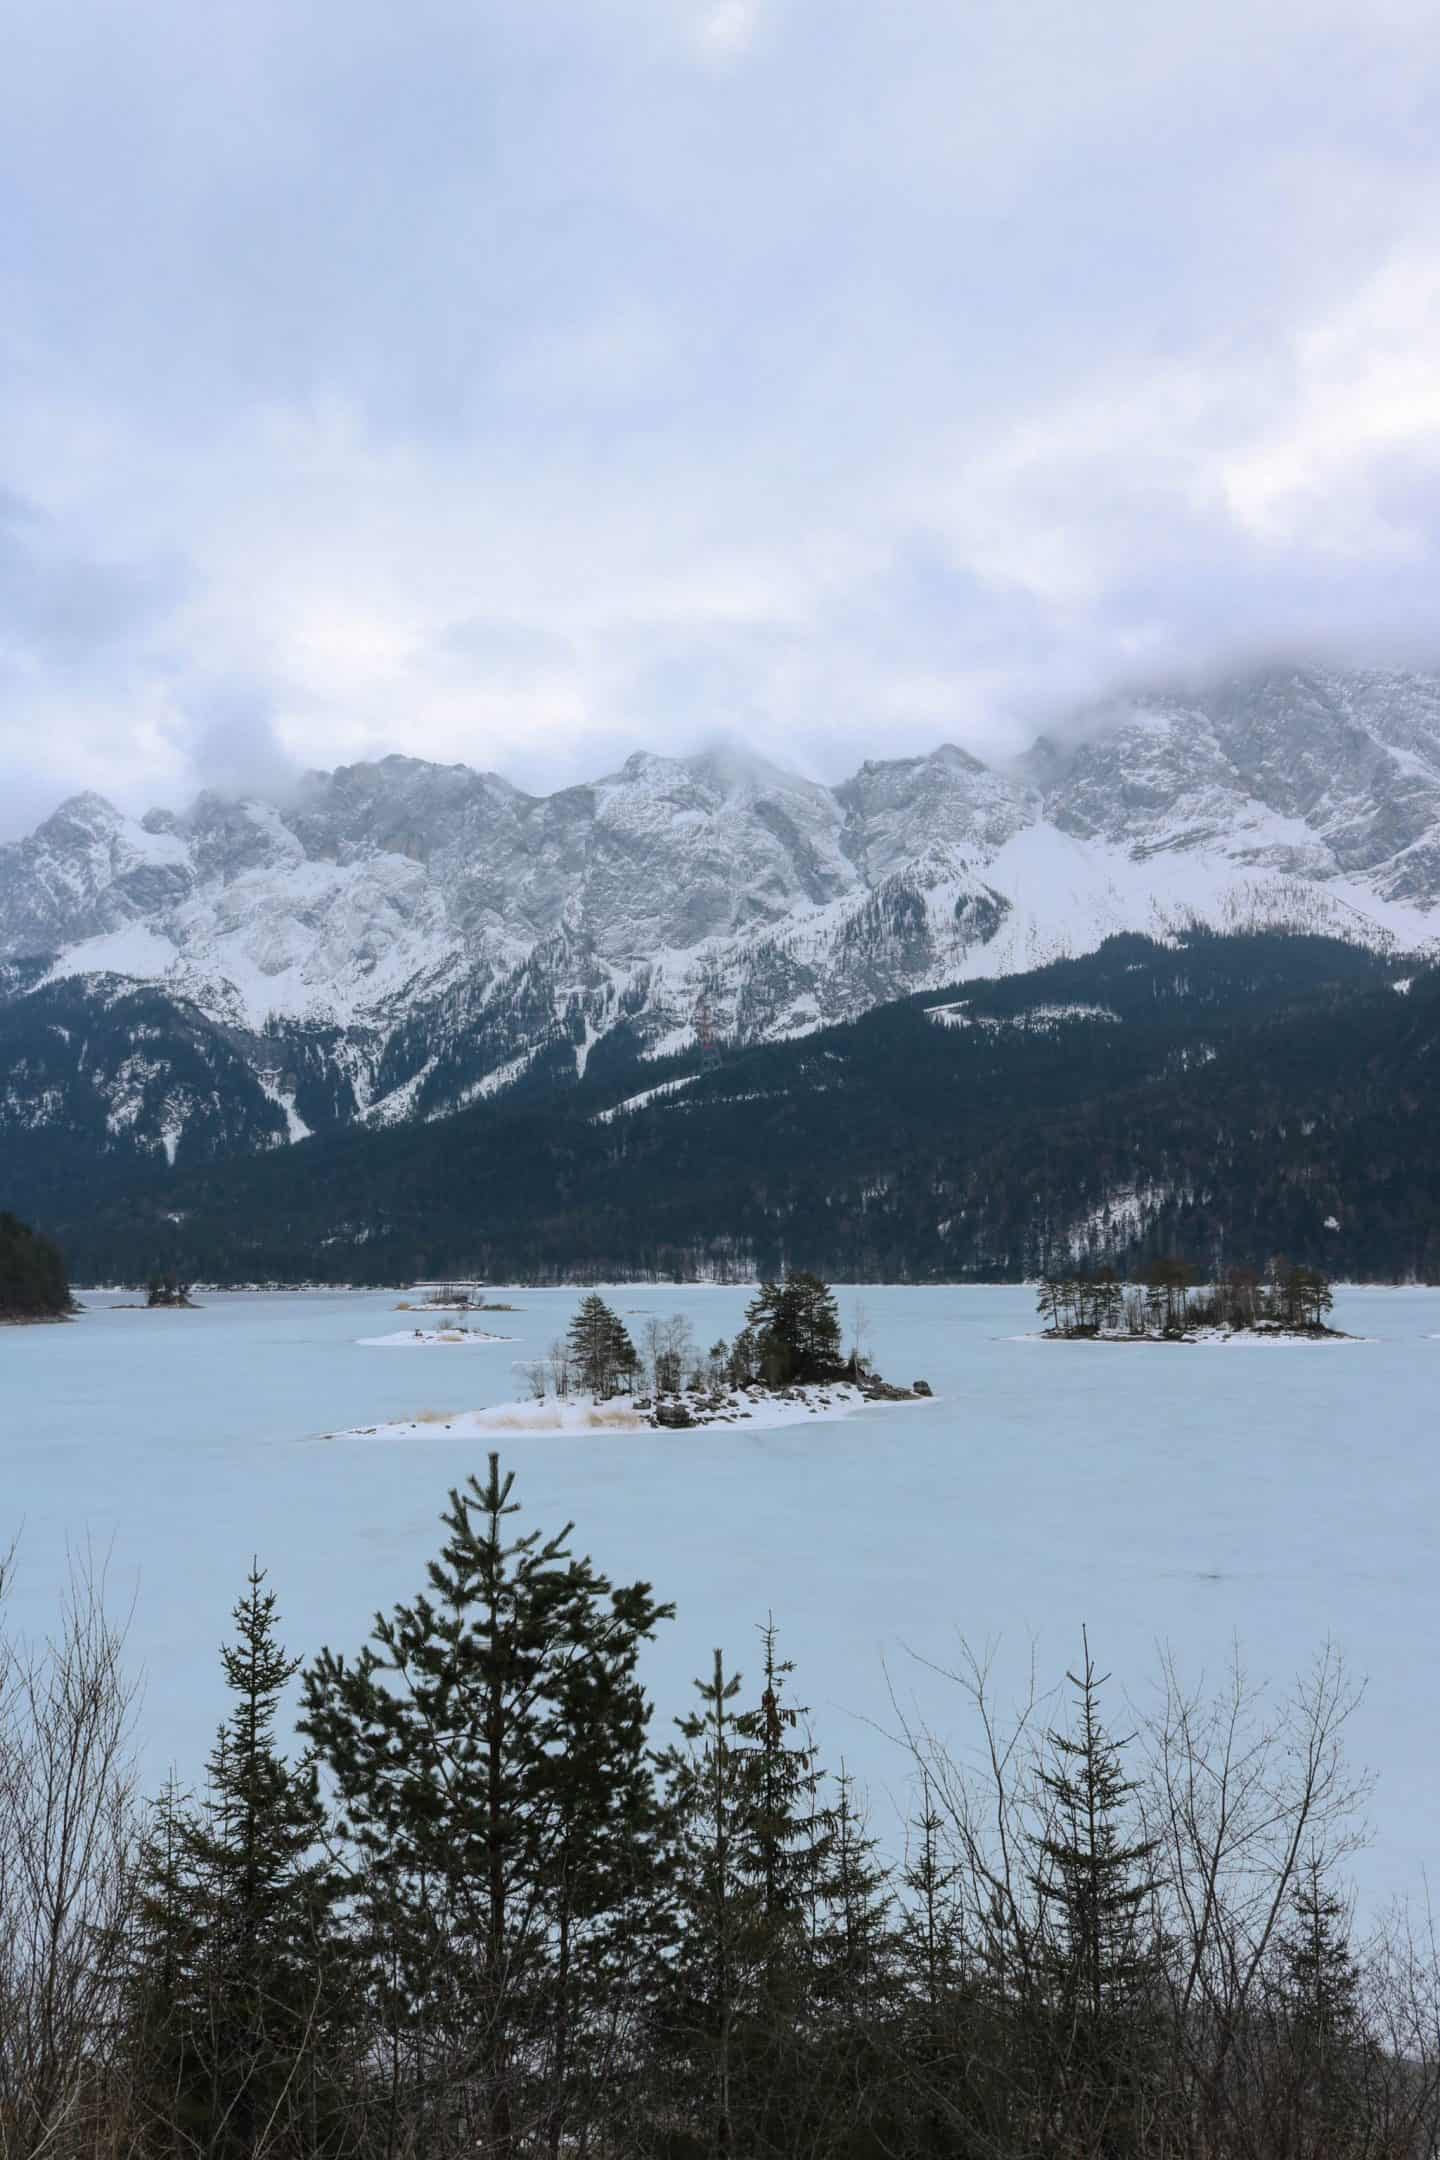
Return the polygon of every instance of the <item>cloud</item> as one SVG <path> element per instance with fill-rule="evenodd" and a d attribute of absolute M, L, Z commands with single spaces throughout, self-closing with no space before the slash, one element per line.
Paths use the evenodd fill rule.
<path fill-rule="evenodd" d="M 239 681 L 215 684 L 193 700 L 186 710 L 188 760 L 197 779 L 208 787 L 229 796 L 259 795 L 268 800 L 283 800 L 300 779 L 301 763 L 279 738 L 273 701 L 261 685 Z"/>
<path fill-rule="evenodd" d="M 130 803 L 396 748 L 501 767 L 531 786 L 582 777 L 640 744 L 679 749 L 729 730 L 835 778 L 863 757 L 955 736 L 1000 755 L 1046 715 L 1152 670 L 1199 669 L 1258 648 L 1440 658 L 1431 624 L 1439 559 L 1440 17 L 1416 0 L 1358 13 L 1349 0 L 1219 0 L 1205 12 L 1021 0 L 1006 8 L 837 9 L 808 0 L 626 0 L 474 10 L 451 0 L 292 9 L 268 0 L 218 19 L 153 0 L 115 16 L 90 0 L 37 14 L 0 80 L 0 191 L 28 207 L 9 265 L 0 415 L 0 831 L 74 785 L 96 785 Z"/>
<path fill-rule="evenodd" d="M 757 0 L 714 0 L 703 11 L 699 25 L 698 38 L 701 51 L 706 58 L 722 64 L 736 60 L 750 49 L 759 28 L 760 8 Z"/>

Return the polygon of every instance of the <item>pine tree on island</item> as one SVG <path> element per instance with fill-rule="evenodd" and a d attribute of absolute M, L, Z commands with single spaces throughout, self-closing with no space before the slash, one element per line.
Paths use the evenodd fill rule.
<path fill-rule="evenodd" d="M 567 1338 L 574 1379 L 581 1391 L 600 1401 L 633 1387 L 640 1363 L 631 1338 L 618 1315 L 594 1292 L 584 1298 L 571 1323 Z"/>
<path fill-rule="evenodd" d="M 779 1387 L 832 1380 L 842 1373 L 840 1320 L 834 1294 L 816 1273 L 790 1269 L 782 1282 L 764 1281 L 745 1316 L 757 1339 L 761 1370 L 768 1385 Z"/>
<path fill-rule="evenodd" d="M 147 1288 L 147 1308 L 190 1308 L 194 1305 L 189 1293 L 191 1285 L 181 1280 L 174 1270 L 155 1273 L 150 1279 Z"/>

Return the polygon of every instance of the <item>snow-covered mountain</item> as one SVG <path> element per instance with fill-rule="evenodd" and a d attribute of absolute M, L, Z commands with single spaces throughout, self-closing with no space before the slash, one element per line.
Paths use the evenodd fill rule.
<path fill-rule="evenodd" d="M 494 774 L 400 757 L 310 775 L 286 802 L 200 797 L 187 813 L 128 818 L 94 794 L 72 798 L 27 838 L 0 848 L 0 1130 L 94 1132 L 144 1158 L 280 1143 L 321 1125 L 441 1115 L 484 1094 L 687 1047 L 703 1025 L 734 1041 L 793 1035 L 915 989 L 1008 972 L 1090 949 L 1112 930 L 1271 924 L 1420 947 L 1440 931 L 1440 676 L 1269 671 L 1198 696 L 1138 698 L 1093 715 L 999 771 L 949 744 L 924 757 L 869 762 L 834 789 L 744 755 L 634 756 L 606 779 L 534 798 Z"/>

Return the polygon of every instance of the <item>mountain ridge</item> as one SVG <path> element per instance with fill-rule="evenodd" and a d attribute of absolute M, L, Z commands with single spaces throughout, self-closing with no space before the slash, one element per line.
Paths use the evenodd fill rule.
<path fill-rule="evenodd" d="M 1168 691 L 1105 707 L 1062 741 L 1042 738 L 1007 768 L 987 765 L 955 742 L 914 757 L 869 760 L 832 788 L 749 754 L 715 749 L 676 759 L 641 750 L 595 781 L 532 796 L 494 772 L 395 755 L 306 775 L 280 800 L 201 793 L 188 809 L 129 818 L 93 792 L 71 797 L 27 837 L 0 848 L 0 1142 L 48 1123 L 155 1160 L 282 1145 L 328 1125 L 443 1117 L 486 1094 L 584 1074 L 596 1054 L 621 1064 L 667 1057 L 704 1033 L 737 1045 L 799 1036 L 919 989 L 1022 970 L 1096 947 L 1107 934 L 1278 927 L 1409 949 L 1432 942 L 1440 903 L 1440 675 L 1278 669 L 1186 697 Z M 79 1024 L 86 1056 L 67 1052 Z"/>

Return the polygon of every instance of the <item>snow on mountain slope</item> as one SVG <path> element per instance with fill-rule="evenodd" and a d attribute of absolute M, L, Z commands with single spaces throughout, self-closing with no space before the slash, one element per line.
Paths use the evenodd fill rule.
<path fill-rule="evenodd" d="M 1157 694 L 1096 713 L 1000 772 L 949 744 L 924 757 L 870 762 L 833 790 L 740 753 L 670 759 L 639 752 L 606 778 L 541 799 L 492 774 L 398 756 L 307 777 L 287 802 L 233 801 L 206 793 L 187 811 L 129 819 L 94 794 L 72 799 L 26 839 L 0 848 L 0 1007 L 62 991 L 114 1015 L 116 977 L 164 995 L 189 1060 L 257 1076 L 243 1144 L 273 1144 L 355 1118 L 433 1117 L 500 1089 L 689 1046 L 702 1010 L 719 1036 L 747 1041 L 802 1032 L 912 990 L 1029 968 L 1092 947 L 1113 930 L 1270 924 L 1415 947 L 1431 940 L 1440 893 L 1440 676 L 1273 671 L 1193 697 Z M 104 1115 L 129 1143 L 184 1156 L 195 1110 L 178 1120 L 152 1046 L 142 1083 L 118 1077 L 133 1044 L 110 1044 L 112 1077 L 8 1078 L 0 1119 L 42 1121 L 65 1088 L 111 1088 Z M 207 1146 L 231 1129 L 212 1108 Z"/>

